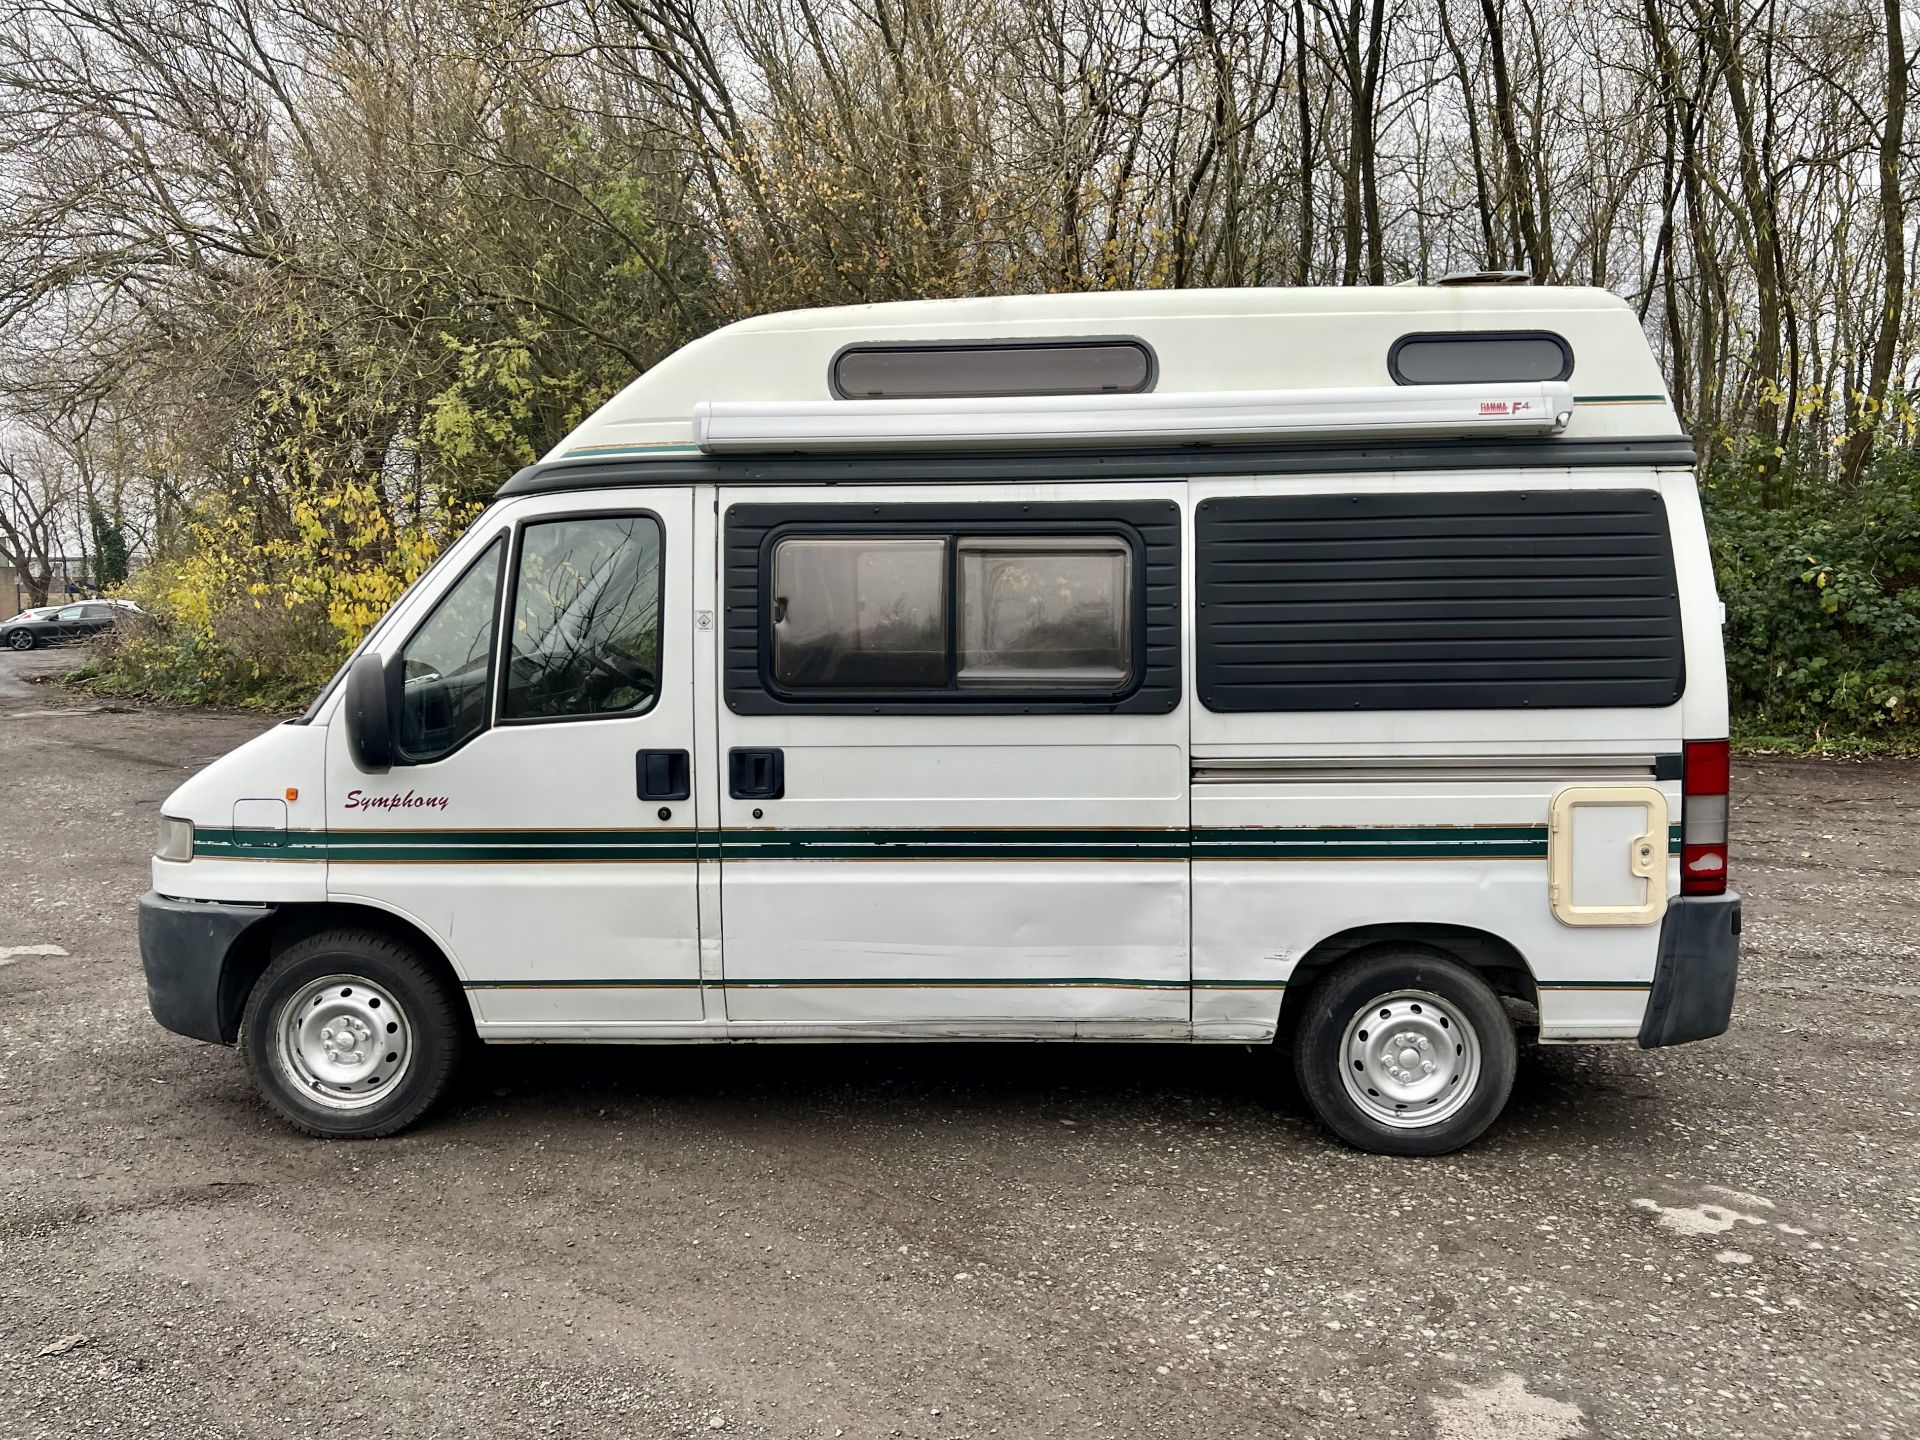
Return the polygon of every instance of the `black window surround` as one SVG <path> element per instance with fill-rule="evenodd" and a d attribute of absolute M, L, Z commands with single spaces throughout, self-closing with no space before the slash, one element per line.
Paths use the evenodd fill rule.
<path fill-rule="evenodd" d="M 831 357 L 828 369 L 829 391 L 836 400 L 893 399 L 995 398 L 1148 393 L 1156 387 L 1158 376 L 1157 354 L 1145 340 L 1132 336 L 1087 336 L 1083 337 L 1023 337 L 994 340 L 965 339 L 900 342 L 858 342 L 844 346 Z M 877 393 L 872 387 L 846 384 L 846 370 L 857 368 L 864 357 L 935 361 L 946 357 L 963 367 L 969 360 L 1002 374 L 1003 383 L 907 387 Z M 1011 358 L 1030 359 L 1048 355 L 1067 357 L 1074 351 L 1110 353 L 1084 356 L 1087 361 L 1102 361 L 1126 379 L 1123 384 L 1009 384 L 1004 381 Z"/>
<path fill-rule="evenodd" d="M 1557 333 L 1539 330 L 1472 330 L 1417 332 L 1401 336 L 1391 346 L 1388 357 L 1388 372 L 1396 385 L 1409 386 L 1457 383 L 1547 382 L 1568 380 L 1574 372 L 1575 358 L 1569 342 Z M 1472 374 L 1461 377 L 1429 376 L 1409 373 L 1405 363 L 1423 347 L 1466 346 L 1481 344 L 1496 356 L 1499 346 L 1537 346 L 1544 342 L 1558 353 L 1559 363 L 1552 373 L 1541 373 L 1542 367 L 1535 366 L 1520 374 Z"/>
<path fill-rule="evenodd" d="M 729 709 L 742 714 L 1165 714 L 1179 707 L 1182 689 L 1179 643 L 1179 507 L 1171 500 L 1025 504 L 1007 502 L 973 505 L 893 503 L 733 505 L 726 511 L 723 547 L 723 690 Z M 979 689 L 789 692 L 773 680 L 770 614 L 773 550 L 778 541 L 795 536 L 814 538 L 945 538 L 950 547 L 969 537 L 1118 537 L 1133 551 L 1130 677 L 1124 688 L 1111 692 Z M 948 564 L 948 647 L 956 643 L 956 567 Z"/>
<path fill-rule="evenodd" d="M 1665 707 L 1681 698 L 1685 677 L 1679 597 L 1665 502 L 1651 489 L 1244 496 L 1207 499 L 1196 509 L 1197 691 L 1201 703 L 1214 712 L 1393 711 L 1542 708 Z"/>

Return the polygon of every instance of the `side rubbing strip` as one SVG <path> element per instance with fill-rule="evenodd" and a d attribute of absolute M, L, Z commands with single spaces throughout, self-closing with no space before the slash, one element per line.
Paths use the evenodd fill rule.
<path fill-rule="evenodd" d="M 1202 704 L 1225 712 L 1665 706 L 1680 698 L 1684 680 L 1679 604 L 1666 512 L 1659 493 L 1641 490 L 1232 497 L 1206 500 L 1196 509 L 1197 675 Z"/>

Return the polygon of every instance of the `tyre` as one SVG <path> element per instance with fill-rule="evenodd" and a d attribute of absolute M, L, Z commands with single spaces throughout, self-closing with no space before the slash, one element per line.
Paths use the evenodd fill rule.
<path fill-rule="evenodd" d="M 8 633 L 6 637 L 6 643 L 9 648 L 15 651 L 23 652 L 32 650 L 35 646 L 36 638 L 33 632 L 22 629 L 17 629 Z"/>
<path fill-rule="evenodd" d="M 1310 995 L 1296 1039 L 1294 1065 L 1300 1087 L 1323 1124 L 1348 1143 L 1374 1153 L 1408 1156 L 1442 1155 L 1459 1149 L 1478 1137 L 1498 1116 L 1508 1099 L 1515 1072 L 1517 1047 L 1513 1031 L 1496 993 L 1471 969 L 1436 952 L 1409 946 L 1365 954 L 1328 973 Z"/>
<path fill-rule="evenodd" d="M 242 1017 L 239 1044 L 256 1085 L 266 1102 L 293 1126 L 311 1135 L 330 1138 L 376 1138 L 400 1132 L 427 1114 L 448 1092 L 467 1053 L 471 1032 L 464 999 L 442 973 L 408 945 L 376 932 L 336 929 L 300 940 L 275 957 L 250 992 Z"/>

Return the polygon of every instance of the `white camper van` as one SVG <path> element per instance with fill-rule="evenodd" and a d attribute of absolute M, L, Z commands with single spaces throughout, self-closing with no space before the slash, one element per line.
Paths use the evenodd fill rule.
<path fill-rule="evenodd" d="M 527 470 L 391 611 L 310 709 L 200 772 L 168 799 L 140 930 L 153 1014 L 171 1030 L 241 1048 L 268 1102 L 300 1129 L 336 1137 L 392 1134 L 436 1103 L 472 1042 L 1023 1040 L 1238 1042 L 1288 1054 L 1311 1105 L 1339 1137 L 1383 1153 L 1441 1154 L 1478 1136 L 1507 1099 L 1518 1041 L 1665 1045 L 1721 1034 L 1733 1003 L 1740 901 L 1727 890 L 1728 728 L 1720 619 L 1689 449 L 1632 310 L 1597 290 L 1450 286 L 1067 295 L 889 304 L 773 315 L 725 327 L 659 363 Z"/>

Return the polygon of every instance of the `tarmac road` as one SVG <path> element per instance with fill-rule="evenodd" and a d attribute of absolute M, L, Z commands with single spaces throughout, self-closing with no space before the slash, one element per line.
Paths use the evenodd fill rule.
<path fill-rule="evenodd" d="M 1231 1436 L 1552 1440 L 1568 1437 L 1906 1436 L 1920 1415 L 1920 944 L 1920 766 L 1751 761 L 1736 771 L 1734 875 L 1748 902 L 1742 993 L 1733 1031 L 1721 1040 L 1659 1053 L 1623 1048 L 1526 1051 L 1509 1115 L 1479 1146 L 1439 1162 L 1392 1161 L 1346 1151 L 1317 1133 L 1267 1054 L 1220 1047 L 772 1047 L 490 1051 L 452 1109 L 413 1135 L 355 1146 L 298 1138 L 253 1100 L 235 1054 L 165 1034 L 147 1018 L 133 927 L 158 802 L 182 777 L 263 726 L 261 719 L 101 705 L 21 682 L 71 662 L 62 652 L 0 659 L 0 1436 L 336 1436 Z"/>

